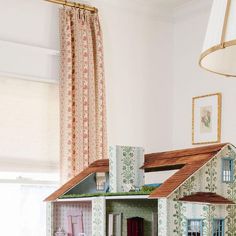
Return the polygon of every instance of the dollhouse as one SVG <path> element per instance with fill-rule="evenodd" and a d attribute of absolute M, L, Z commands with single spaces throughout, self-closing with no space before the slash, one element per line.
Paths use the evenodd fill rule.
<path fill-rule="evenodd" d="M 236 150 L 232 144 L 218 144 L 214 145 L 188 149 L 148 154 L 144 155 L 143 149 L 138 147 L 111 146 L 109 160 L 105 159 L 96 161 L 78 175 L 65 184 L 47 198 L 48 226 L 48 236 L 60 235 L 77 236 L 110 236 L 114 235 L 119 236 L 180 236 L 184 235 L 195 236 L 220 236 L 227 235 L 236 236 Z M 150 185 L 145 182 L 145 173 L 155 173 L 175 170 L 171 176 L 161 183 L 158 179 Z"/>

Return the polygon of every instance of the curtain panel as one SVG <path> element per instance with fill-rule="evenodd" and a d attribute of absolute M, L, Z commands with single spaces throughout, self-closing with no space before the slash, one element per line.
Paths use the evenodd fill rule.
<path fill-rule="evenodd" d="M 65 7 L 60 10 L 60 35 L 61 39 L 60 82 L 60 129 L 61 133 L 60 146 L 60 155 L 61 177 L 62 183 L 73 177 L 86 168 L 91 163 L 99 159 L 107 158 L 107 143 L 106 120 L 105 88 L 104 73 L 103 48 L 102 34 L 98 14 L 76 8 Z"/>

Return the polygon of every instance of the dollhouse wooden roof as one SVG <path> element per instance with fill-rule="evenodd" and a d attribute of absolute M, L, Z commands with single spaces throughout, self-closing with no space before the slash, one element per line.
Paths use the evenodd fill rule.
<path fill-rule="evenodd" d="M 179 201 L 190 202 L 200 203 L 217 204 L 224 204 L 228 205 L 235 204 L 234 202 L 230 200 L 225 198 L 222 196 L 215 194 L 217 193 L 205 192 L 199 192 L 188 196 L 185 196 L 179 199 Z"/>
<path fill-rule="evenodd" d="M 86 169 L 73 178 L 63 185 L 57 190 L 44 200 L 47 201 L 54 201 L 58 199 L 61 196 L 77 185 L 87 177 L 92 174 L 94 173 L 101 172 L 109 172 L 109 160 L 107 159 L 101 159 L 103 160 L 98 160 L 89 165 Z"/>
<path fill-rule="evenodd" d="M 149 198 L 155 198 L 168 197 L 172 193 L 191 176 L 198 170 L 202 167 L 209 161 L 224 147 L 229 144 L 219 144 L 207 146 L 188 149 L 179 150 L 167 152 L 155 153 L 145 155 L 145 162 L 143 168 L 145 172 L 154 171 L 160 171 L 167 170 L 180 169 L 176 173 L 166 180 L 160 187 L 155 190 L 150 194 Z"/>

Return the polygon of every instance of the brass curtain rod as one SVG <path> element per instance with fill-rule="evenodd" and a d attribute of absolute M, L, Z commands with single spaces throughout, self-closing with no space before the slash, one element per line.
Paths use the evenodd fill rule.
<path fill-rule="evenodd" d="M 93 7 L 83 4 L 75 2 L 73 2 L 62 0 L 45 0 L 45 1 L 53 3 L 62 5 L 67 6 L 78 8 L 90 11 L 94 13 L 98 12 L 98 9 L 94 7 Z"/>

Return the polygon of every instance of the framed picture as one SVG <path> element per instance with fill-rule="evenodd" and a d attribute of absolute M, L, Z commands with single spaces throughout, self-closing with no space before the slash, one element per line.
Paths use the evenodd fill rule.
<path fill-rule="evenodd" d="M 192 103 L 192 144 L 196 145 L 199 144 L 203 144 L 216 143 L 220 142 L 221 136 L 221 102 L 222 98 L 221 93 L 215 93 L 217 94 L 212 94 L 196 97 L 193 98 Z"/>

